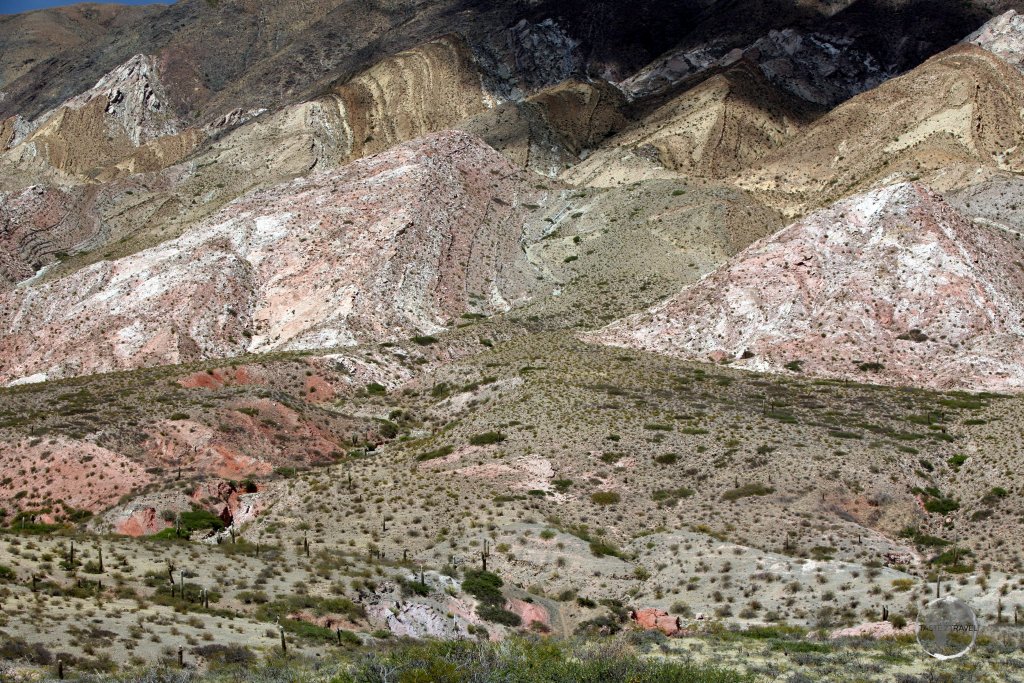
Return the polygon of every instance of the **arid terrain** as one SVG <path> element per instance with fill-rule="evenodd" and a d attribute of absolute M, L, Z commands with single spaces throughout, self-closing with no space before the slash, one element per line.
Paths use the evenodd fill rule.
<path fill-rule="evenodd" d="M 1024 118 L 1024 4 L 1009 1 L 819 0 L 581 2 L 184 0 L 165 6 L 76 5 L 0 18 L 0 680 L 127 681 L 899 681 L 1024 682 Z M 966 656 L 942 662 L 917 645 L 929 601 L 954 595 L 978 615 L 981 633 Z"/>

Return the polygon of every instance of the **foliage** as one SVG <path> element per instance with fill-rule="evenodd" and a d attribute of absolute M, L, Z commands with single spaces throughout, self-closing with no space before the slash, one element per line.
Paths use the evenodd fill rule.
<path fill-rule="evenodd" d="M 592 502 L 598 505 L 611 505 L 620 502 L 621 498 L 618 493 L 611 491 L 597 491 L 592 494 L 591 497 Z"/>
<path fill-rule="evenodd" d="M 769 495 L 774 492 L 774 488 L 758 483 L 751 483 L 726 491 L 722 496 L 722 500 L 729 501 L 734 501 L 744 497 Z"/>
<path fill-rule="evenodd" d="M 470 438 L 470 443 L 473 445 L 490 445 L 499 443 L 505 440 L 505 436 L 499 432 L 495 431 L 489 431 L 481 434 L 475 435 Z"/>

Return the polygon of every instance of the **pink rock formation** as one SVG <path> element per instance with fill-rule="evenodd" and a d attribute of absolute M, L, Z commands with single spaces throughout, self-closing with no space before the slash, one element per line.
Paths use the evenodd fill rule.
<path fill-rule="evenodd" d="M 506 605 L 506 609 L 518 615 L 521 619 L 524 626 L 528 627 L 535 622 L 539 622 L 545 626 L 551 627 L 550 616 L 546 608 L 539 604 L 517 599 L 510 599 Z"/>
<path fill-rule="evenodd" d="M 681 623 L 679 617 L 675 617 L 662 610 L 655 608 L 643 608 L 645 609 L 635 610 L 630 612 L 630 616 L 639 628 L 646 630 L 658 630 L 666 635 L 671 636 L 679 634 L 682 630 Z"/>
<path fill-rule="evenodd" d="M 92 235 L 98 228 L 98 218 L 81 209 L 82 199 L 79 193 L 62 189 L 37 185 L 13 193 L 0 193 L 0 290 L 7 289 L 12 285 L 30 278 L 43 266 L 53 262 L 55 255 L 61 252 L 70 252 L 73 247 Z"/>
<path fill-rule="evenodd" d="M 115 532 L 122 535 L 137 537 L 155 534 L 170 526 L 170 522 L 165 521 L 159 517 L 155 508 L 151 507 L 142 507 L 128 510 L 126 515 L 115 522 Z"/>
<path fill-rule="evenodd" d="M 973 224 L 922 185 L 910 183 L 885 187 L 841 201 L 751 245 L 718 270 L 649 311 L 616 322 L 584 339 L 701 360 L 730 358 L 734 367 L 773 372 L 801 371 L 808 374 L 874 383 L 948 389 L 1021 391 L 1024 387 L 1024 273 L 1020 266 L 1024 250 L 1002 231 Z"/>
<path fill-rule="evenodd" d="M 6 445 L 0 452 L 0 471 L 5 472 L 5 484 L 0 490 L 0 508 L 8 511 L 55 507 L 51 502 L 62 502 L 65 507 L 96 512 L 104 509 L 123 495 L 150 482 L 152 478 L 141 465 L 120 454 L 90 443 L 59 437 L 51 437 Z"/>
<path fill-rule="evenodd" d="M 987 22 L 962 42 L 975 44 L 992 53 L 1024 72 L 1024 17 L 1011 9 Z"/>
<path fill-rule="evenodd" d="M 520 171 L 476 137 L 450 130 L 399 146 L 379 155 L 244 196 L 174 240 L 115 261 L 98 263 L 52 282 L 0 292 L 0 383 L 30 376 L 40 379 L 277 350 L 321 348 L 435 333 L 467 309 L 490 313 L 506 309 L 541 286 L 521 247 L 523 205 L 534 192 Z"/>

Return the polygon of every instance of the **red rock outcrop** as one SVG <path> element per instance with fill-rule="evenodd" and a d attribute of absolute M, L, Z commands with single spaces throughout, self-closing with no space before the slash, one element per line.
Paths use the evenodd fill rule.
<path fill-rule="evenodd" d="M 679 617 L 672 616 L 662 610 L 655 608 L 643 608 L 645 609 L 635 610 L 630 612 L 630 618 L 641 628 L 645 630 L 658 630 L 666 635 L 671 636 L 679 634 L 682 630 L 681 621 Z"/>
<path fill-rule="evenodd" d="M 550 616 L 547 609 L 541 605 L 535 603 L 517 599 L 510 599 L 505 606 L 507 610 L 516 614 L 520 617 L 524 626 L 528 627 L 537 622 L 547 627 L 551 626 Z"/>
<path fill-rule="evenodd" d="M 141 507 L 128 510 L 126 515 L 117 520 L 114 525 L 115 533 L 128 536 L 137 537 L 155 534 L 170 526 L 170 523 L 160 518 L 155 507 Z"/>
<path fill-rule="evenodd" d="M 923 386 L 935 389 L 1024 390 L 1024 273 L 1019 266 L 1024 250 L 1004 232 L 973 224 L 921 184 L 907 183 L 885 187 L 839 202 L 751 245 L 718 270 L 648 312 L 631 316 L 583 338 L 698 360 L 730 360 L 734 367 L 771 372 L 796 372 L 882 384 Z"/>

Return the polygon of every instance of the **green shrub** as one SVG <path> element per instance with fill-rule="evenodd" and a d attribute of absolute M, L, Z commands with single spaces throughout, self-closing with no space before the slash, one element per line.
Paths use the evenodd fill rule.
<path fill-rule="evenodd" d="M 513 627 L 517 627 L 521 625 L 521 618 L 516 614 L 503 608 L 488 605 L 480 607 L 477 611 L 478 615 L 483 619 L 491 622 Z"/>
<path fill-rule="evenodd" d="M 415 344 L 423 346 L 429 346 L 439 341 L 435 337 L 428 335 L 418 335 L 411 338 L 411 339 Z"/>
<path fill-rule="evenodd" d="M 609 491 L 599 491 L 591 494 L 591 498 L 592 502 L 598 505 L 611 505 L 620 502 L 621 497 L 617 492 Z"/>
<path fill-rule="evenodd" d="M 949 498 L 936 497 L 925 500 L 925 509 L 929 512 L 939 514 L 946 514 L 958 510 L 960 506 L 956 500 Z"/>
<path fill-rule="evenodd" d="M 734 501 L 745 497 L 769 495 L 776 490 L 772 487 L 766 486 L 760 483 L 751 483 L 726 491 L 722 496 L 722 500 L 729 501 Z"/>
<path fill-rule="evenodd" d="M 950 459 L 946 461 L 954 470 L 958 470 L 963 464 L 967 462 L 967 456 L 961 453 L 955 453 Z"/>
<path fill-rule="evenodd" d="M 501 432 L 495 431 L 490 431 L 470 437 L 470 443 L 473 445 L 490 445 L 499 443 L 504 441 L 505 437 Z"/>
<path fill-rule="evenodd" d="M 504 605 L 504 597 L 500 589 L 504 583 L 495 573 L 479 570 L 466 570 L 462 584 L 462 589 L 474 597 L 483 604 L 495 606 Z"/>
<path fill-rule="evenodd" d="M 620 550 L 613 545 L 605 541 L 599 540 L 594 540 L 589 543 L 590 552 L 596 557 L 610 556 L 622 558 L 622 554 Z"/>
<path fill-rule="evenodd" d="M 417 461 L 427 461 L 444 457 L 452 453 L 454 449 L 451 445 L 446 445 L 436 449 L 419 454 L 416 458 Z"/>
<path fill-rule="evenodd" d="M 658 657 L 643 657 L 630 647 L 608 647 L 597 641 L 578 640 L 560 641 L 532 638 L 508 638 L 500 643 L 464 641 L 438 641 L 423 643 L 404 643 L 393 648 L 377 648 L 339 679 L 338 683 L 380 680 L 380 670 L 393 673 L 392 680 L 408 683 L 461 683 L 465 681 L 514 681 L 518 683 L 669 683 L 752 683 L 755 676 L 727 669 Z M 613 631 L 622 628 L 611 615 L 595 620 L 593 630 Z"/>
<path fill-rule="evenodd" d="M 652 501 L 671 507 L 678 503 L 680 499 L 691 497 L 695 492 L 695 490 L 685 487 L 674 489 L 663 489 L 655 490 L 652 494 Z"/>

